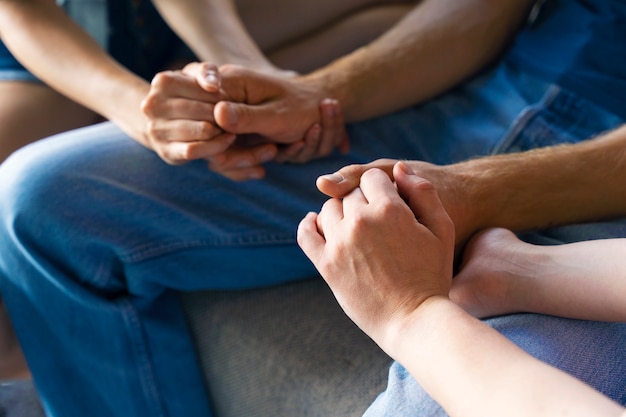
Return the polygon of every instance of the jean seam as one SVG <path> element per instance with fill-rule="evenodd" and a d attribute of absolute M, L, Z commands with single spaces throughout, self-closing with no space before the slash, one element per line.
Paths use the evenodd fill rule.
<path fill-rule="evenodd" d="M 561 88 L 553 84 L 548 90 L 545 96 L 540 102 L 530 105 L 523 109 L 518 117 L 513 121 L 511 126 L 500 141 L 494 146 L 491 152 L 492 155 L 506 153 L 506 150 L 511 148 L 519 136 L 534 118 L 547 107 L 551 105 L 561 93 Z"/>
<path fill-rule="evenodd" d="M 277 245 L 294 244 L 296 241 L 295 234 L 258 234 L 260 235 L 238 236 L 234 236 L 230 238 L 197 239 L 191 240 L 175 240 L 163 242 L 156 244 L 151 243 L 120 255 L 120 260 L 125 263 L 137 263 L 178 251 L 191 249 L 227 247 L 251 247 L 263 245 Z"/>
<path fill-rule="evenodd" d="M 136 360 L 136 367 L 141 383 L 141 388 L 144 394 L 143 396 L 149 404 L 147 404 L 152 410 L 152 416 L 159 417 L 166 417 L 164 406 L 160 400 L 159 392 L 154 371 L 148 358 L 150 354 L 143 336 L 143 329 L 134 305 L 129 299 L 122 302 L 121 311 L 128 330 Z"/>

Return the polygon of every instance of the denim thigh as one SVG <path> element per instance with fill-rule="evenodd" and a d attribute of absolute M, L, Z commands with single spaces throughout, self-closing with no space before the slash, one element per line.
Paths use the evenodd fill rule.
<path fill-rule="evenodd" d="M 315 189 L 315 178 L 348 164 L 368 162 L 377 158 L 422 159 L 439 163 L 454 162 L 493 151 L 524 108 L 541 100 L 549 86 L 504 65 L 432 102 L 349 127 L 351 151 L 301 165 L 268 164 L 265 180 L 236 183 L 211 172 L 202 160 L 179 167 L 166 165 L 154 153 L 137 144 L 110 123 L 66 133 L 22 148 L 0 166 L 0 248 L 0 287 L 47 411 L 53 416 L 124 416 L 207 415 L 208 403 L 193 344 L 176 290 L 251 288 L 312 277 L 318 273 L 296 244 L 296 225 L 308 211 L 319 210 L 326 198 Z"/>

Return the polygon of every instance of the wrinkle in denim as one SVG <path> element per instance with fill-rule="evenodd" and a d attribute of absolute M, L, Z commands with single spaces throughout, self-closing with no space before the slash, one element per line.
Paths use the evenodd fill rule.
<path fill-rule="evenodd" d="M 181 167 L 169 166 L 108 122 L 37 142 L 14 153 L 0 168 L 0 248 L 0 287 L 48 413 L 52 416 L 124 417 L 210 415 L 210 406 L 193 343 L 178 296 L 178 290 L 250 288 L 309 278 L 317 273 L 296 244 L 296 225 L 308 211 L 318 211 L 326 198 L 314 186 L 317 177 L 353 163 L 365 163 L 377 158 L 420 159 L 444 164 L 490 153 L 511 128 L 511 124 L 524 109 L 540 100 L 549 85 L 504 65 L 439 99 L 373 120 L 348 126 L 352 150 L 347 154 L 337 154 L 302 165 L 268 164 L 265 180 L 236 183 L 211 172 L 202 161 Z"/>

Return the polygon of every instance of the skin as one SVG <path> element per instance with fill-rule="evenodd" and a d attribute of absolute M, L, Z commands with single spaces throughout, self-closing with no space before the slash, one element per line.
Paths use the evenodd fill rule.
<path fill-rule="evenodd" d="M 518 153 L 485 157 L 447 166 L 438 166 L 420 161 L 404 161 L 415 173 L 433 183 L 437 189 L 443 204 L 455 224 L 457 245 L 462 246 L 475 232 L 492 227 L 502 227 L 516 231 L 544 228 L 552 226 L 620 217 L 626 212 L 626 191 L 619 180 L 626 175 L 626 125 L 596 138 L 571 145 L 562 145 Z M 359 185 L 362 175 L 372 168 L 379 168 L 393 179 L 393 168 L 397 161 L 384 159 L 363 165 L 346 166 L 337 172 L 320 177 L 317 181 L 318 188 L 327 195 L 338 198 L 348 194 Z"/>
<path fill-rule="evenodd" d="M 259 134 L 275 145 L 293 143 L 304 136 L 304 126 L 308 127 L 320 122 L 319 103 L 326 98 L 336 99 L 348 123 L 381 115 L 432 98 L 472 76 L 498 56 L 525 19 L 533 1 L 500 2 L 483 0 L 443 1 L 426 0 L 419 3 L 400 21 L 374 41 L 308 74 L 292 75 L 277 75 L 231 65 L 218 67 L 218 76 L 227 96 L 236 96 L 243 91 L 244 102 L 228 99 L 216 102 L 213 114 L 205 116 L 208 123 L 215 123 L 224 131 L 239 134 Z M 219 160 L 213 160 L 213 169 L 227 173 L 243 151 L 248 166 L 245 170 L 255 179 L 263 173 L 257 167 L 266 161 L 249 149 L 227 149 L 224 159 L 229 165 L 222 165 Z M 180 129 L 193 131 L 196 127 L 181 120 Z M 326 156 L 325 148 L 320 147 L 311 157 Z M 197 70 L 182 71 L 191 77 L 199 77 Z M 343 137 L 336 137 L 331 143 L 343 145 Z M 162 107 L 176 114 L 174 105 Z M 247 178 L 244 171 L 237 179 Z M 297 126 L 286 129 L 295 120 Z M 302 157 L 298 162 L 303 162 L 308 158 Z"/>
<path fill-rule="evenodd" d="M 169 144 L 151 135 L 148 118 L 141 110 L 141 102 L 150 90 L 150 84 L 119 65 L 103 50 L 51 0 L 0 0 L 0 37 L 20 62 L 46 84 L 18 81 L 0 81 L 0 162 L 21 146 L 46 136 L 95 123 L 107 119 L 117 124 L 134 139 L 171 162 L 168 155 L 178 153 L 177 149 L 167 149 Z M 285 30 L 268 20 L 253 19 L 254 2 L 243 1 L 237 10 L 229 0 L 214 0 L 202 2 L 174 2 L 161 0 L 155 2 L 176 30 L 184 27 L 183 37 L 202 60 L 216 64 L 239 64 L 288 76 L 294 74 L 271 63 L 264 49 L 271 47 L 272 53 L 280 55 L 279 65 L 288 68 L 306 56 L 313 63 L 325 64 L 338 53 L 347 52 L 369 41 L 397 22 L 413 5 L 403 2 L 382 4 L 383 9 L 359 20 L 359 24 L 349 23 L 361 14 L 362 6 L 381 7 L 377 2 L 353 1 L 348 9 L 336 5 L 324 13 L 297 13 L 305 21 L 302 27 L 325 28 L 330 21 L 335 22 L 333 31 L 317 30 L 311 35 Z M 364 33 L 335 52 L 337 42 L 332 38 L 351 39 L 346 34 L 358 29 Z M 306 6 L 306 2 L 274 5 L 263 3 L 274 11 L 288 7 L 291 13 Z M 293 149 L 282 154 L 281 162 L 292 160 L 298 163 L 304 156 Z M 298 146 L 305 147 L 306 139 L 324 141 L 323 134 L 313 132 Z M 254 22 L 252 36 L 244 26 Z M 254 37 L 262 38 L 262 46 L 257 46 Z M 175 148 L 185 147 L 182 141 L 171 146 Z M 242 24 L 238 12 L 246 16 Z M 345 18 L 339 22 L 335 20 L 341 15 Z M 318 122 L 317 130 L 323 130 Z"/>
<path fill-rule="evenodd" d="M 626 268 L 626 239 L 607 239 L 552 246 L 535 246 L 521 241 L 510 230 L 499 228 L 484 230 L 469 242 L 464 254 L 464 261 L 459 274 L 455 277 L 450 298 L 474 316 L 479 318 L 518 312 L 532 312 L 576 319 L 617 322 L 626 322 L 626 306 L 622 295 L 626 293 L 626 284 L 623 279 L 623 272 Z"/>
<path fill-rule="evenodd" d="M 621 416 L 625 409 L 578 380 L 533 358 L 500 334 L 473 317 L 448 298 L 448 292 L 452 284 L 452 261 L 454 250 L 454 227 L 432 183 L 414 174 L 405 163 L 396 163 L 393 168 L 394 184 L 386 173 L 378 169 L 369 170 L 361 178 L 360 186 L 341 199 L 330 199 L 318 214 L 309 213 L 298 227 L 298 241 L 303 250 L 319 270 L 348 316 L 391 356 L 405 366 L 430 395 L 452 416 L 552 416 L 557 415 L 580 416 Z"/>

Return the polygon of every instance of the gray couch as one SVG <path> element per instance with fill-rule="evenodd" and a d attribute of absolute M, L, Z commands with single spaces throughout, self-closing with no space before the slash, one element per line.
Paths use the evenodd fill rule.
<path fill-rule="evenodd" d="M 218 417 L 360 417 L 372 401 L 385 389 L 388 369 L 392 360 L 383 352 L 345 316 L 323 280 L 318 278 L 312 280 L 263 289 L 241 291 L 197 292 L 183 294 L 183 298 L 194 333 L 209 391 Z"/>

